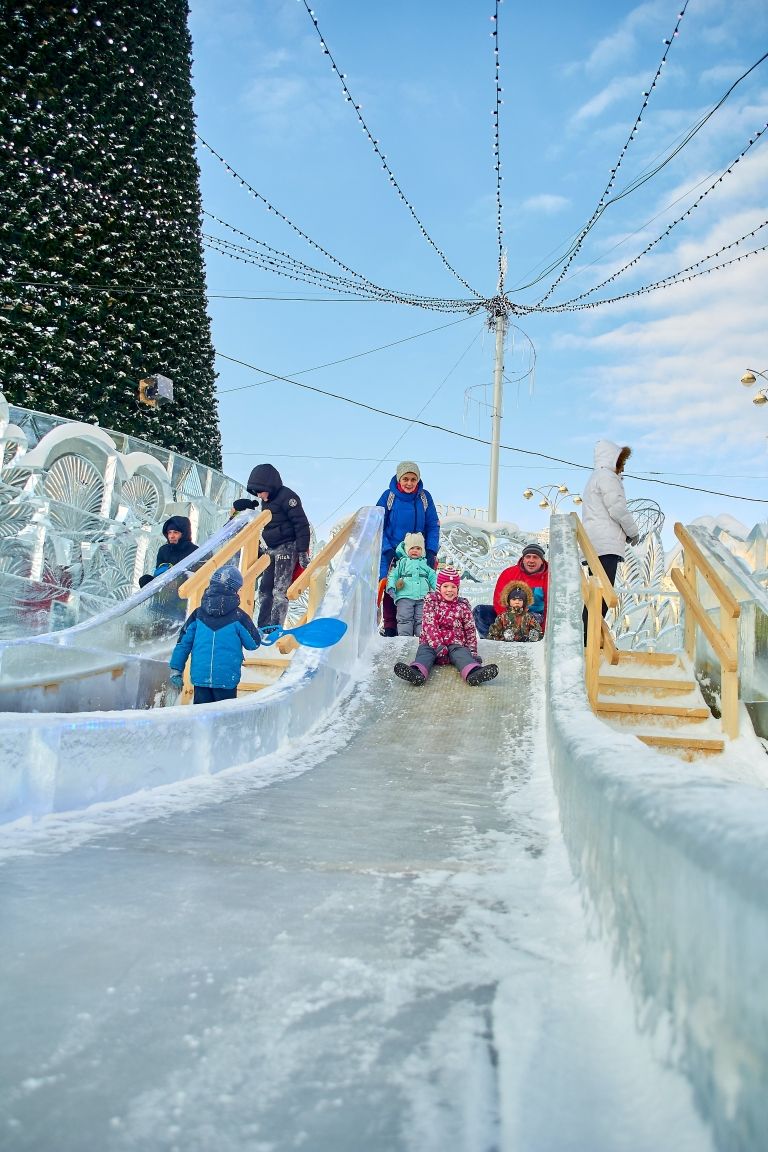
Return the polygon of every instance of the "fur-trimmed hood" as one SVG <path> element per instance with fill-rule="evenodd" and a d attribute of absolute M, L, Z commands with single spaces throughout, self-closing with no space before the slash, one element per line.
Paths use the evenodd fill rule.
<path fill-rule="evenodd" d="M 523 611 L 528 611 L 533 603 L 533 592 L 529 585 L 521 581 L 513 580 L 503 587 L 501 594 L 501 598 L 506 610 L 509 606 L 510 595 L 515 591 L 522 597 L 524 606 Z"/>

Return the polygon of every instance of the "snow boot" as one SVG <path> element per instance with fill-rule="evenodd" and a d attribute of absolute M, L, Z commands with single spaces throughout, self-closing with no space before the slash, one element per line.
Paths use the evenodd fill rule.
<path fill-rule="evenodd" d="M 494 664 L 488 664 L 486 665 L 479 665 L 471 669 L 466 678 L 466 683 L 471 686 L 476 686 L 495 678 L 498 674 L 498 667 Z"/>
<path fill-rule="evenodd" d="M 417 666 L 398 661 L 394 667 L 394 671 L 397 676 L 415 686 L 420 686 L 424 684 L 426 680 L 424 673 Z"/>

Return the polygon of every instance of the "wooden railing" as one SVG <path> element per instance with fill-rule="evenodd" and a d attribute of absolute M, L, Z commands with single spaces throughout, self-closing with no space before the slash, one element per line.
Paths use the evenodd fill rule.
<path fill-rule="evenodd" d="M 254 612 L 256 578 L 270 565 L 270 557 L 266 554 L 259 557 L 259 544 L 262 530 L 272 518 L 271 511 L 265 510 L 252 519 L 179 587 L 179 596 L 187 601 L 187 617 L 199 606 L 214 572 L 223 566 L 239 552 L 239 569 L 243 579 L 243 586 L 240 595 L 240 605 L 251 618 Z M 190 674 L 191 661 L 187 661 L 184 673 L 184 684 L 179 700 L 180 705 L 190 703 L 193 696 Z"/>
<path fill-rule="evenodd" d="M 732 739 L 739 735 L 738 632 L 739 604 L 683 525 L 676 522 L 674 532 L 683 547 L 683 569 L 673 569 L 670 577 L 683 598 L 685 607 L 684 648 L 692 661 L 695 653 L 695 631 L 697 626 L 701 629 L 719 660 L 721 669 L 721 713 L 723 732 Z M 697 588 L 697 574 L 702 577 L 717 599 L 720 613 L 719 629 L 701 604 Z"/>
<path fill-rule="evenodd" d="M 187 616 L 200 605 L 205 591 L 214 572 L 228 562 L 236 553 L 240 552 L 239 569 L 243 578 L 243 586 L 240 596 L 241 606 L 250 617 L 254 614 L 256 578 L 270 565 L 270 557 L 266 554 L 259 556 L 259 544 L 262 530 L 271 519 L 271 512 L 265 510 L 251 520 L 179 588 L 179 596 L 187 600 Z M 287 598 L 294 602 L 308 587 L 309 591 L 307 611 L 294 625 L 298 626 L 313 619 L 326 588 L 329 562 L 347 543 L 356 519 L 356 514 L 350 518 L 312 560 L 308 566 L 287 590 Z M 191 703 L 193 690 L 189 676 L 190 662 L 186 662 L 184 684 L 179 700 L 181 704 Z M 284 656 L 299 646 L 293 636 L 280 637 L 275 646 Z M 249 658 L 249 664 L 259 663 L 258 656 Z M 273 657 L 268 662 L 275 664 Z"/>
<path fill-rule="evenodd" d="M 582 566 L 582 596 L 587 612 L 587 623 L 585 652 L 586 672 L 586 690 L 590 702 L 593 706 L 597 703 L 601 642 L 612 664 L 617 662 L 618 654 L 610 631 L 603 618 L 603 602 L 609 609 L 618 606 L 618 598 L 577 513 L 571 512 L 571 517 L 574 524 L 580 549 L 589 567 L 591 575 L 587 574 Z"/>
<path fill-rule="evenodd" d="M 341 527 L 328 543 L 324 545 L 301 574 L 288 588 L 287 596 L 290 601 L 295 601 L 305 590 L 309 589 L 307 611 L 296 623 L 296 627 L 313 619 L 324 594 L 327 583 L 329 563 L 347 543 L 356 519 L 355 513 Z M 291 636 L 284 636 L 277 643 L 278 649 L 284 653 L 290 652 L 298 646 L 297 641 Z"/>

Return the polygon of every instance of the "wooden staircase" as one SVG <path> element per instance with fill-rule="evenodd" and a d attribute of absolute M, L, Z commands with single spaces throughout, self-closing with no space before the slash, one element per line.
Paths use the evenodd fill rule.
<path fill-rule="evenodd" d="M 718 726 L 704 700 L 685 653 L 624 652 L 611 645 L 606 648 L 599 669 L 596 698 L 593 703 L 595 713 L 618 730 L 629 731 L 646 744 L 679 754 L 685 760 L 698 755 L 721 753 L 726 743 L 716 731 Z"/>
<path fill-rule="evenodd" d="M 588 698 L 596 714 L 611 726 L 631 732 L 647 745 L 675 752 L 688 760 L 697 755 L 723 753 L 728 739 L 739 735 L 738 624 L 741 607 L 691 535 L 678 522 L 674 531 L 683 545 L 683 570 L 672 570 L 671 577 L 682 598 L 684 609 L 684 650 L 679 653 L 661 653 L 619 650 L 603 617 L 604 607 L 617 608 L 618 598 L 578 517 L 572 513 L 578 543 L 589 569 L 588 575 L 582 567 L 582 596 L 586 611 L 585 642 L 585 679 Z M 721 722 L 714 720 L 695 678 L 693 662 L 696 628 L 704 634 L 720 663 Z M 699 582 L 706 584 L 719 605 L 719 627 L 703 607 L 698 592 Z"/>

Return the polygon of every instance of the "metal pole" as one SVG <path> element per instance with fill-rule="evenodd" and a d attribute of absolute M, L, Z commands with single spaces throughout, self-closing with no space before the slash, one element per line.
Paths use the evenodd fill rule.
<path fill-rule="evenodd" d="M 503 390 L 504 344 L 506 325 L 506 312 L 500 308 L 495 321 L 496 336 L 491 438 L 490 477 L 488 508 L 488 521 L 495 522 L 497 518 L 498 476 L 499 464 L 499 453 Z"/>

